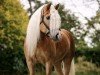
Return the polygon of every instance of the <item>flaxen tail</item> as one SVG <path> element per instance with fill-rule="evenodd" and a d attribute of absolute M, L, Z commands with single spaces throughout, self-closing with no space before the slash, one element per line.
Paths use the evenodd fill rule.
<path fill-rule="evenodd" d="M 75 75 L 75 69 L 74 62 L 74 58 L 71 63 L 71 67 L 70 70 L 69 75 Z"/>

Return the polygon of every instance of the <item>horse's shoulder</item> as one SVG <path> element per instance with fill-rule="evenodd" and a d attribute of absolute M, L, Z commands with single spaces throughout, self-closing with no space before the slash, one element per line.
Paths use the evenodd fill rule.
<path fill-rule="evenodd" d="M 66 38 L 71 39 L 69 40 L 74 41 L 73 34 L 69 31 L 65 29 L 61 29 L 61 34 Z"/>
<path fill-rule="evenodd" d="M 61 32 L 68 35 L 72 35 L 73 34 L 69 31 L 65 29 L 61 29 Z"/>

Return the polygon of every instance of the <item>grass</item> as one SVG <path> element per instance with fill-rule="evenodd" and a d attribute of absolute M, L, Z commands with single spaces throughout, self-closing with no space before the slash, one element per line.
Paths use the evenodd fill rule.
<path fill-rule="evenodd" d="M 98 67 L 94 64 L 91 62 L 85 61 L 85 57 L 78 57 L 77 59 L 77 63 L 75 64 L 75 68 L 76 72 L 95 72 L 99 73 L 100 71 L 100 67 Z"/>
<path fill-rule="evenodd" d="M 76 61 L 78 62 L 75 64 L 76 75 L 100 75 L 100 67 L 98 67 L 94 64 L 90 62 L 84 60 L 86 59 L 83 57 L 78 57 Z M 16 73 L 12 74 L 9 72 L 0 72 L 0 75 L 29 75 L 27 73 L 23 74 Z M 41 71 L 38 71 L 34 74 L 37 75 L 46 75 L 45 70 Z M 54 72 L 53 70 L 52 75 L 57 75 L 55 71 Z"/>
<path fill-rule="evenodd" d="M 86 72 L 76 72 L 76 75 L 100 75 L 100 72 L 88 71 Z M 37 72 L 36 75 L 45 75 L 45 72 Z M 54 71 L 52 74 L 53 75 L 57 75 Z"/>
<path fill-rule="evenodd" d="M 87 71 L 85 72 L 76 72 L 76 74 L 74 75 L 100 75 L 100 72 L 91 71 Z M 29 74 L 24 74 L 12 73 L 14 74 L 8 73 L 0 73 L 0 75 L 27 75 Z M 36 72 L 35 75 L 46 75 L 45 72 Z M 53 70 L 52 75 L 57 75 Z"/>
<path fill-rule="evenodd" d="M 100 72 L 96 72 L 91 71 L 87 72 L 76 72 L 76 75 L 100 75 Z"/>

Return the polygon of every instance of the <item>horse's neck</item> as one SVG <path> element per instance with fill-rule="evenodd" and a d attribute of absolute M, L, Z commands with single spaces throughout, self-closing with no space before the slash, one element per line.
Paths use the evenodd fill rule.
<path fill-rule="evenodd" d="M 46 39 L 47 37 L 48 39 L 48 36 L 44 34 L 44 33 L 40 31 L 40 41 L 42 41 Z"/>
<path fill-rule="evenodd" d="M 40 31 L 40 39 L 42 39 L 46 36 L 45 35 L 44 33 Z"/>

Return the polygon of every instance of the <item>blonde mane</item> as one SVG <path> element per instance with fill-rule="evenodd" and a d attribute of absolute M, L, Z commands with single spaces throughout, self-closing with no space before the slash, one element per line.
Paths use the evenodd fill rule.
<path fill-rule="evenodd" d="M 36 11 L 35 12 L 30 19 L 27 29 L 27 33 L 26 37 L 27 47 L 30 54 L 28 55 L 32 55 L 30 56 L 34 55 L 34 54 L 36 50 L 37 43 L 40 37 L 40 25 L 39 27 L 40 23 L 41 15 L 41 11 L 44 6 L 45 5 L 42 6 Z"/>

